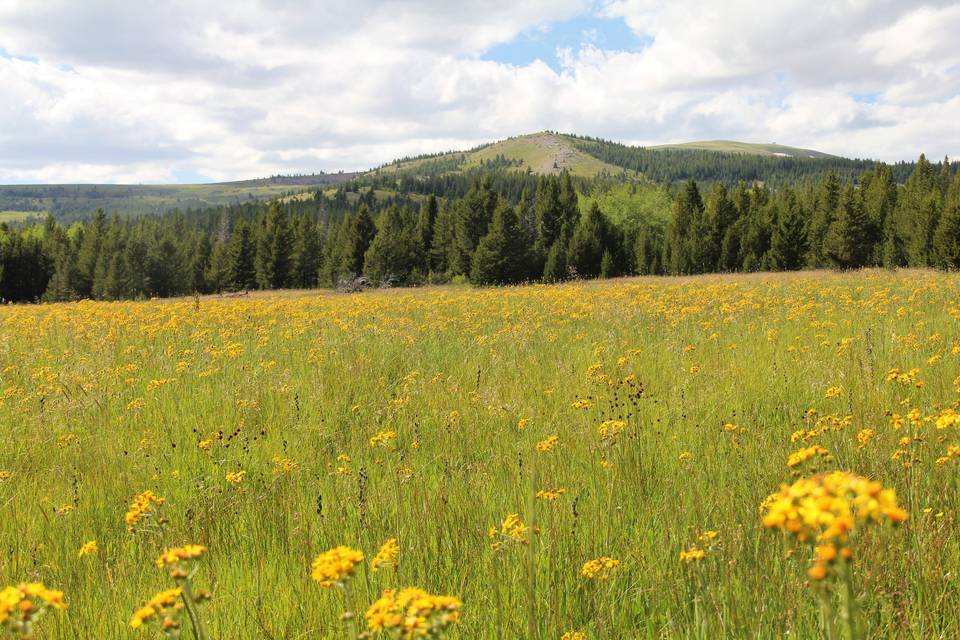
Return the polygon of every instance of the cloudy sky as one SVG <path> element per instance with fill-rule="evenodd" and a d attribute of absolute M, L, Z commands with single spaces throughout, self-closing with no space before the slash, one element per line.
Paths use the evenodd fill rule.
<path fill-rule="evenodd" d="M 842 155 L 892 160 L 960 153 L 960 2 L 828 1 L 554 0 L 382 0 L 234 0 L 228 3 L 199 0 L 0 0 L 0 183 L 49 182 L 189 182 L 249 178 L 281 173 L 368 168 L 400 156 L 465 147 L 513 135 L 550 129 L 643 144 L 722 138 L 810 147 Z"/>

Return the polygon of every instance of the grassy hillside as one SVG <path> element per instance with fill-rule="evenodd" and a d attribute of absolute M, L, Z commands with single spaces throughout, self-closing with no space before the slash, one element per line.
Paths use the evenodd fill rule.
<path fill-rule="evenodd" d="M 869 161 L 851 160 L 811 150 L 773 144 L 755 144 L 732 141 L 709 141 L 644 147 L 637 147 L 600 139 L 545 131 L 510 138 L 464 150 L 400 159 L 367 172 L 290 176 L 212 184 L 178 185 L 34 185 L 0 186 L 0 220 L 15 221 L 48 213 L 65 222 L 89 216 L 96 208 L 135 215 L 190 208 L 194 209 L 254 200 L 311 198 L 313 190 L 321 186 L 331 192 L 336 184 L 351 180 L 353 187 L 374 187 L 386 197 L 400 193 L 424 193 L 439 186 L 426 184 L 432 179 L 459 176 L 468 179 L 479 173 L 550 175 L 568 171 L 575 177 L 587 180 L 601 176 L 613 176 L 635 182 L 675 183 L 691 178 L 701 181 L 747 182 L 760 181 L 775 184 L 818 176 L 829 170 L 850 178 L 873 164 Z"/>
<path fill-rule="evenodd" d="M 726 140 L 712 140 L 710 141 L 698 141 L 683 143 L 650 146 L 649 149 L 680 149 L 714 151 L 725 153 L 738 153 L 763 156 L 790 158 L 801 158 L 824 159 L 839 158 L 819 151 L 788 146 L 774 143 L 768 144 L 750 143 Z"/>
<path fill-rule="evenodd" d="M 279 177 L 221 183 L 185 185 L 18 185 L 0 186 L 0 211 L 6 220 L 45 215 L 49 212 L 63 222 L 88 216 L 98 208 L 134 215 L 162 212 L 176 208 L 183 209 L 235 203 L 255 199 L 265 200 L 315 187 L 342 182 L 356 175 L 351 173 Z"/>
<path fill-rule="evenodd" d="M 434 175 L 442 173 L 457 173 L 480 168 L 502 169 L 546 175 L 554 175 L 566 170 L 576 177 L 593 177 L 605 173 L 616 175 L 627 173 L 624 169 L 605 162 L 577 148 L 570 136 L 548 132 L 540 132 L 510 138 L 464 151 L 451 152 L 400 160 L 371 172 L 375 174 L 381 172 L 420 175 Z"/>

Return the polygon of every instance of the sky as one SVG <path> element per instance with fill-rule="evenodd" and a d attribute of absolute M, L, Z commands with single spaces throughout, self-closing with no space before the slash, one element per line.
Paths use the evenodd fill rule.
<path fill-rule="evenodd" d="M 960 46 L 960 3 L 899 0 L 794 1 L 514 0 L 234 0 L 228 3 L 199 0 L 0 0 L 0 183 L 150 183 L 218 181 L 294 173 L 365 169 L 405 156 L 463 148 L 519 134 L 551 129 L 641 145 L 711 139 L 775 142 L 849 156 L 892 161 L 960 154 Z"/>

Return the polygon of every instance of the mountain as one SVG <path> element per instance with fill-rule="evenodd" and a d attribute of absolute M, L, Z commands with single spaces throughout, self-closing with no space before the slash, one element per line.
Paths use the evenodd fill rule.
<path fill-rule="evenodd" d="M 691 179 L 706 182 L 763 182 L 773 185 L 801 181 L 833 171 L 843 178 L 852 178 L 874 165 L 873 161 L 847 159 L 817 151 L 774 144 L 758 144 L 719 140 L 641 147 L 595 138 L 545 131 L 508 138 L 469 149 L 399 159 L 365 172 L 286 176 L 212 184 L 178 185 L 32 185 L 0 186 L 0 223 L 51 213 L 63 223 L 87 217 L 98 208 L 135 215 L 178 209 L 192 209 L 276 198 L 309 200 L 319 188 L 331 197 L 342 186 L 355 200 L 360 189 L 374 189 L 376 199 L 405 194 L 417 197 L 448 192 L 451 179 L 461 183 L 458 193 L 466 190 L 469 181 L 479 174 L 493 174 L 515 182 L 525 176 L 558 174 L 564 171 L 583 181 L 602 180 L 671 184 Z M 909 166 L 895 168 L 898 179 Z"/>
<path fill-rule="evenodd" d="M 727 140 L 709 140 L 672 144 L 656 145 L 647 148 L 654 150 L 661 149 L 701 150 L 728 153 L 738 153 L 752 155 L 791 158 L 834 159 L 839 157 L 814 150 L 799 148 L 776 144 L 749 143 Z"/>
<path fill-rule="evenodd" d="M 554 175 L 566 170 L 576 177 L 594 177 L 603 173 L 612 174 L 623 174 L 625 169 L 602 161 L 577 147 L 574 136 L 545 131 L 508 138 L 500 141 L 479 146 L 469 150 L 400 159 L 374 170 L 370 174 L 395 172 L 433 175 L 439 172 L 460 172 L 478 168 L 503 169 L 546 175 Z"/>

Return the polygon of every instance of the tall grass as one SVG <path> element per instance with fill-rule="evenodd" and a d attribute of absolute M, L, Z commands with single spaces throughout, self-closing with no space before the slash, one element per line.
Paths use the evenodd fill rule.
<path fill-rule="evenodd" d="M 344 543 L 373 555 L 386 538 L 398 538 L 399 570 L 361 571 L 351 583 L 352 607 L 362 612 L 385 588 L 415 585 L 464 600 L 460 638 L 558 638 L 567 630 L 582 630 L 591 638 L 819 637 L 829 624 L 808 581 L 809 553 L 764 528 L 757 508 L 767 495 L 793 479 L 786 456 L 812 441 L 827 448 L 832 458 L 814 460 L 819 470 L 846 469 L 894 487 L 910 518 L 902 527 L 872 529 L 857 540 L 851 578 L 859 624 L 866 637 L 949 638 L 960 636 L 958 456 L 936 463 L 950 445 L 960 445 L 960 428 L 922 420 L 957 405 L 960 370 L 960 277 L 922 272 L 646 279 L 482 290 L 443 288 L 344 295 L 291 293 L 245 298 L 3 307 L 0 311 L 0 422 L 4 430 L 0 482 L 0 585 L 35 579 L 66 592 L 69 610 L 43 619 L 38 638 L 128 638 L 130 614 L 168 581 L 152 564 L 162 547 L 195 542 L 210 547 L 194 580 L 214 595 L 202 610 L 209 638 L 343 638 L 343 597 L 310 581 L 310 562 L 319 552 Z M 133 496 L 147 488 L 164 497 L 166 524 L 129 532 L 122 519 Z M 491 550 L 488 530 L 515 512 L 530 529 L 527 542 Z M 584 562 L 602 555 L 622 561 L 608 580 L 587 580 L 580 571 Z M 685 564 L 678 556 L 707 529 L 720 532 L 705 559 Z M 790 436 L 827 414 L 850 423 L 801 443 Z M 603 441 L 597 427 L 611 418 L 627 422 L 624 431 Z M 893 428 L 890 414 L 904 415 L 917 407 L 921 422 Z M 886 380 L 892 368 L 920 370 L 909 383 Z M 554 502 L 534 498 L 538 489 L 566 489 Z M 80 545 L 96 539 L 98 553 L 78 558 Z M 556 447 L 540 454 L 535 445 L 555 433 Z M 373 447 L 370 437 L 389 430 L 397 436 Z M 247 475 L 235 486 L 224 477 L 241 469 Z M 856 436 L 868 427 L 876 434 L 864 443 Z"/>

